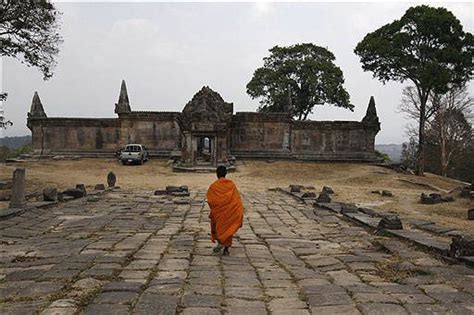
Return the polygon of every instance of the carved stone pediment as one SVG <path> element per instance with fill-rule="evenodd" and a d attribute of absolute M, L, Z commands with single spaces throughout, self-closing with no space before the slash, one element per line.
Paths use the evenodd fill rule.
<path fill-rule="evenodd" d="M 206 86 L 193 96 L 192 100 L 187 103 L 183 110 L 181 117 L 181 122 L 183 130 L 189 130 L 193 129 L 194 124 L 198 124 L 202 126 L 209 123 L 209 129 L 214 129 L 211 125 L 222 123 L 230 123 L 232 119 L 233 109 L 233 103 L 226 103 L 219 94 Z"/>

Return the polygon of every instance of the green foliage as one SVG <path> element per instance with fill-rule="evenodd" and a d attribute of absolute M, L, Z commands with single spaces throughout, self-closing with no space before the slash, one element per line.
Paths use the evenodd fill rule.
<path fill-rule="evenodd" d="M 391 162 L 391 159 L 389 155 L 385 153 L 381 152 L 377 150 L 375 150 L 376 157 L 379 159 L 381 159 L 385 162 Z"/>
<path fill-rule="evenodd" d="M 361 58 L 363 70 L 373 72 L 374 76 L 384 83 L 391 80 L 403 82 L 410 79 L 418 89 L 442 93 L 446 92 L 450 83 L 460 85 L 471 78 L 473 68 L 472 60 L 473 46 L 473 37 L 471 33 L 464 31 L 458 19 L 449 11 L 444 8 L 435 8 L 424 5 L 408 9 L 401 19 L 388 24 L 365 36 L 355 49 L 355 53 Z"/>
<path fill-rule="evenodd" d="M 59 29 L 58 20 L 59 13 L 54 6 L 49 0 L 27 0 L 23 1 L 13 0 L 2 0 L 2 6 L 0 6 L 0 40 L 1 38 L 0 53 L 1 56 L 16 58 L 29 66 L 37 67 L 44 74 L 44 79 L 48 79 L 53 75 L 52 71 L 56 63 L 55 58 L 59 51 L 58 46 L 63 41 L 57 31 Z"/>
<path fill-rule="evenodd" d="M 287 112 L 300 120 L 304 120 L 316 105 L 329 104 L 353 110 L 354 106 L 350 102 L 349 93 L 343 87 L 344 79 L 342 70 L 334 64 L 335 56 L 328 50 L 310 43 L 305 43 L 286 47 L 276 46 L 270 49 L 270 56 L 264 58 L 264 66 L 256 70 L 251 80 L 247 85 L 247 93 L 253 98 L 261 98 L 259 110 L 265 112 Z"/>
<path fill-rule="evenodd" d="M 401 18 L 381 27 L 375 31 L 366 35 L 362 41 L 358 43 L 354 51 L 359 56 L 364 70 L 373 72 L 374 77 L 385 83 L 392 80 L 402 82 L 406 80 L 412 81 L 416 88 L 419 100 L 419 119 L 417 161 L 416 166 L 417 174 L 423 175 L 425 138 L 426 104 L 431 92 L 441 94 L 447 92 L 450 86 L 461 86 L 471 78 L 474 67 L 472 62 L 473 52 L 473 37 L 471 33 L 463 31 L 463 27 L 457 18 L 449 11 L 444 8 L 435 8 L 422 5 L 409 8 Z"/>
<path fill-rule="evenodd" d="M 414 137 L 410 137 L 408 142 L 402 144 L 401 163 L 407 168 L 414 169 L 416 165 L 417 139 Z"/>
<path fill-rule="evenodd" d="M 33 152 L 31 145 L 26 145 L 18 148 L 14 150 L 12 150 L 6 146 L 0 146 L 0 162 L 5 162 L 6 159 L 14 158 L 18 158 L 20 156 L 24 154 L 29 154 Z"/>

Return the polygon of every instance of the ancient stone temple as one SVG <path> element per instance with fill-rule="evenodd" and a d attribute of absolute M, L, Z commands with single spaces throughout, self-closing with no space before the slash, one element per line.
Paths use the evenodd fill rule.
<path fill-rule="evenodd" d="M 128 96 L 125 81 L 122 82 L 119 99 L 115 106 L 116 118 L 81 118 L 47 117 L 38 94 L 34 93 L 27 125 L 32 130 L 33 145 L 36 155 L 58 155 L 111 156 L 129 143 L 139 143 L 148 147 L 151 157 L 174 158 L 178 167 L 231 165 L 236 158 L 275 158 L 327 161 L 353 161 L 368 162 L 376 160 L 374 149 L 374 139 L 380 128 L 374 98 L 370 99 L 366 114 L 361 121 L 296 121 L 284 113 L 233 112 L 233 103 L 226 103 L 219 94 L 208 87 L 203 87 L 184 107 L 183 112 L 132 111 Z"/>

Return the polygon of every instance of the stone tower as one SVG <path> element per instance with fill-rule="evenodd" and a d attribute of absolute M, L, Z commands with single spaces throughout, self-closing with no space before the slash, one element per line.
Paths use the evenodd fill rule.
<path fill-rule="evenodd" d="M 39 97 L 38 93 L 35 91 L 32 101 L 30 109 L 30 111 L 28 114 L 28 118 L 46 118 L 47 116 L 44 110 L 43 106 Z"/>
<path fill-rule="evenodd" d="M 379 118 L 377 114 L 374 97 L 372 96 L 371 96 L 366 113 L 366 114 L 362 120 L 362 123 L 368 127 L 372 129 L 376 130 L 376 132 L 380 131 L 380 123 Z"/>
<path fill-rule="evenodd" d="M 126 113 L 130 113 L 131 109 L 127 91 L 125 80 L 122 80 L 119 98 L 118 103 L 115 104 L 115 113 L 119 114 Z"/>

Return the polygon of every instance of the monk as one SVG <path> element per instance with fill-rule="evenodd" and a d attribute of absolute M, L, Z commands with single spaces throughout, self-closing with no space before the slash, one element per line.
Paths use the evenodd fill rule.
<path fill-rule="evenodd" d="M 230 180 L 225 178 L 227 171 L 226 166 L 219 166 L 216 171 L 218 179 L 209 187 L 207 194 L 207 199 L 210 209 L 210 213 L 209 217 L 211 222 L 211 240 L 214 244 L 217 240 L 217 246 L 212 250 L 216 253 L 219 253 L 224 246 L 223 255 L 229 255 L 229 248 L 231 248 L 233 236 L 243 224 L 243 207 L 239 193 L 234 183 Z"/>

